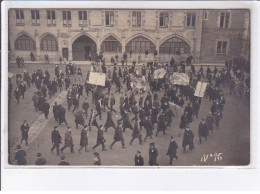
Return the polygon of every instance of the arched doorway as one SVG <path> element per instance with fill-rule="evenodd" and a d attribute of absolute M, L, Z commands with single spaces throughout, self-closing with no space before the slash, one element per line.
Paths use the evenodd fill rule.
<path fill-rule="evenodd" d="M 160 57 L 160 61 L 166 62 L 167 61 L 169 62 L 171 58 L 172 57 L 176 58 L 177 56 L 181 61 L 183 56 L 184 57 L 188 55 L 190 55 L 191 49 L 191 48 L 188 43 L 184 40 L 178 37 L 175 36 L 168 39 L 161 44 L 159 48 Z"/>
<path fill-rule="evenodd" d="M 91 38 L 86 35 L 83 35 L 79 37 L 73 42 L 72 47 L 73 60 L 78 61 L 85 61 L 90 60 L 90 56 L 91 58 L 91 60 L 96 60 L 97 50 L 96 44 Z"/>

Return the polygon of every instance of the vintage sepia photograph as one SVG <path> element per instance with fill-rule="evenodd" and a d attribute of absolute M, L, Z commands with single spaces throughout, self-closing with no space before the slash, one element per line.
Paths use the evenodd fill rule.
<path fill-rule="evenodd" d="M 190 167 L 213 166 L 250 166 L 250 13 L 250 9 L 175 9 L 171 6 L 167 9 L 123 8 L 89 8 L 83 5 L 76 8 L 48 8 L 36 6 L 35 8 L 8 8 L 8 95 L 8 164 L 15 167 L 28 166 L 59 166 L 63 165 L 89 167 L 136 167 L 155 167 L 159 166 L 172 167 L 186 166 Z"/>

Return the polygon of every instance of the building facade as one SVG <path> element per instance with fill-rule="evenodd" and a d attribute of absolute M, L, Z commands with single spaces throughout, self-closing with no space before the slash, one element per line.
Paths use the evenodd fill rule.
<path fill-rule="evenodd" d="M 193 56 L 194 62 L 203 63 L 218 63 L 237 56 L 242 56 L 246 57 L 248 53 L 248 44 L 250 37 L 249 23 L 250 19 L 250 15 L 249 10 L 150 10 L 140 9 L 134 10 L 114 9 L 9 9 L 9 59 L 14 61 L 17 56 L 23 56 L 24 60 L 29 60 L 31 51 L 34 53 L 36 60 L 42 60 L 47 52 L 51 60 L 56 61 L 59 57 L 63 57 L 70 61 L 86 61 L 90 59 L 95 60 L 97 53 L 102 52 L 107 61 L 110 61 L 110 57 L 118 54 L 120 57 L 125 51 L 132 59 L 138 59 L 139 52 L 143 58 L 147 52 L 150 59 L 154 58 L 154 53 L 157 53 L 157 59 L 161 62 L 168 62 L 172 57 L 184 59 L 189 55 Z"/>

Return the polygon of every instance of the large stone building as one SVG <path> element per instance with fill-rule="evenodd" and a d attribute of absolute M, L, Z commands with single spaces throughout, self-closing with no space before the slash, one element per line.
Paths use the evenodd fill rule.
<path fill-rule="evenodd" d="M 154 50 L 158 53 L 157 58 L 162 62 L 169 61 L 172 56 L 184 58 L 189 55 L 192 55 L 195 63 L 221 63 L 228 59 L 238 56 L 244 56 L 248 55 L 248 49 L 250 34 L 249 24 L 250 18 L 249 10 L 149 10 L 141 9 L 134 10 L 114 9 L 9 9 L 9 59 L 14 61 L 17 56 L 23 56 L 25 60 L 29 60 L 31 51 L 33 52 L 37 60 L 42 60 L 47 52 L 51 60 L 58 60 L 60 56 L 75 61 L 86 61 L 90 58 L 95 59 L 98 52 L 102 51 L 107 61 L 110 61 L 111 55 L 115 56 L 116 52 L 120 57 L 126 51 L 129 57 L 132 52 L 132 58 L 136 58 L 140 52 L 143 57 L 146 50 L 151 59 L 154 55 Z"/>

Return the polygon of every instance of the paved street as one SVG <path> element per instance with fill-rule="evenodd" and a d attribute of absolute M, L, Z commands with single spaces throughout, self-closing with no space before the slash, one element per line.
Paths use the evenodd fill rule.
<path fill-rule="evenodd" d="M 195 137 L 194 141 L 195 145 L 194 150 L 183 153 L 181 147 L 183 134 L 178 138 L 181 111 L 177 109 L 177 116 L 175 109 L 172 109 L 176 116 L 173 120 L 172 126 L 167 128 L 166 135 L 159 133 L 158 138 L 154 135 L 152 140 L 148 140 L 144 145 L 139 145 L 137 138 L 133 143 L 133 145 L 129 145 L 132 132 L 129 128 L 125 130 L 124 137 L 127 149 L 121 149 L 121 143 L 117 142 L 114 146 L 112 151 L 109 147 L 113 140 L 114 132 L 114 128 L 109 128 L 107 133 L 103 133 L 106 140 L 106 151 L 102 151 L 101 147 L 95 148 L 100 154 L 102 165 L 111 166 L 111 165 L 130 166 L 134 165 L 134 157 L 137 150 L 141 151 L 144 158 L 145 165 L 148 165 L 148 158 L 149 143 L 154 141 L 159 153 L 158 162 L 161 166 L 165 166 L 169 164 L 169 159 L 166 155 L 170 139 L 170 136 L 174 136 L 179 147 L 178 154 L 179 158 L 173 162 L 173 166 L 213 165 L 219 166 L 222 165 L 248 165 L 250 156 L 250 107 L 248 102 L 236 96 L 230 96 L 228 92 L 228 87 L 223 88 L 226 102 L 223 114 L 224 118 L 220 123 L 220 128 L 210 135 L 207 142 L 199 143 L 198 130 L 198 126 L 201 118 L 205 118 L 208 114 L 211 106 L 208 99 L 203 98 L 198 120 L 195 119 L 190 125 L 190 129 L 193 130 Z M 20 140 L 21 135 L 20 126 L 25 119 L 29 122 L 30 126 L 34 125 L 37 130 L 29 145 L 26 149 L 28 165 L 34 165 L 37 153 L 41 152 L 43 157 L 47 159 L 47 165 L 57 165 L 61 159 L 56 154 L 52 154 L 50 150 L 51 146 L 51 132 L 56 124 L 57 125 L 51 113 L 48 120 L 44 122 L 40 112 L 35 112 L 32 99 L 33 93 L 36 89 L 35 86 L 28 88 L 25 94 L 25 99 L 21 99 L 19 105 L 17 104 L 13 94 L 10 105 L 9 120 L 9 140 L 10 148 L 14 147 Z M 57 100 L 61 101 L 66 100 L 62 103 L 66 109 L 66 118 L 68 123 L 72 128 L 72 133 L 74 144 L 75 153 L 70 153 L 69 148 L 64 151 L 67 161 L 72 165 L 83 165 L 85 166 L 92 165 L 94 156 L 91 147 L 96 144 L 97 131 L 94 126 L 89 137 L 89 152 L 85 152 L 77 153 L 79 147 L 81 127 L 76 130 L 72 111 L 68 112 L 65 91 L 57 94 L 48 100 L 50 104 Z M 24 67 L 30 74 L 39 67 L 44 71 L 48 68 L 51 75 L 51 80 L 54 76 L 54 65 L 35 65 L 31 64 Z M 9 68 L 9 72 L 14 74 L 12 81 L 14 92 L 15 86 L 15 74 L 19 71 L 23 76 L 23 68 L 18 69 L 13 63 Z M 63 140 L 67 129 L 64 123 L 58 128 Z M 96 119 L 99 124 L 105 124 L 107 113 L 102 112 L 102 120 Z M 84 80 L 87 72 L 91 68 L 88 66 L 81 66 Z M 115 109 L 119 112 L 119 101 L 120 95 L 115 95 L 116 99 L 116 104 Z M 122 116 L 113 112 L 113 118 L 114 122 Z M 83 96 L 80 100 L 80 107 L 86 96 L 85 91 Z M 91 102 L 91 93 L 88 99 L 91 108 L 94 108 Z M 113 85 L 111 92 L 115 91 L 115 85 Z M 125 91 L 125 86 L 122 81 L 123 88 L 122 91 Z M 65 66 L 62 66 L 62 71 L 65 72 Z M 145 135 L 145 130 L 143 129 L 141 134 Z M 159 99 L 163 93 L 159 92 Z M 216 154 L 222 157 L 215 158 Z M 133 118 L 132 112 L 129 118 Z M 140 99 L 137 95 L 135 99 Z M 88 122 L 89 118 L 84 121 Z M 36 126 L 34 122 L 38 122 Z M 205 160 L 202 160 L 203 155 Z"/>

